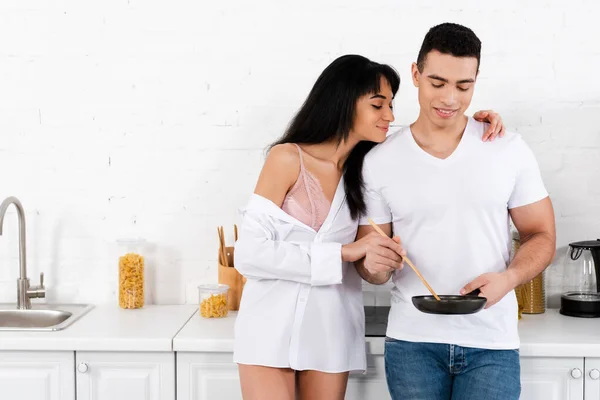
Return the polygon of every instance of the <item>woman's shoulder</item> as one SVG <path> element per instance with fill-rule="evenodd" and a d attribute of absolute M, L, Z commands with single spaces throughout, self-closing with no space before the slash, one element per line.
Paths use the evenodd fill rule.
<path fill-rule="evenodd" d="M 280 177 L 285 181 L 295 181 L 299 173 L 300 167 L 300 156 L 296 145 L 289 143 L 274 145 L 270 150 L 268 154 L 264 165 L 263 170 L 271 175 Z"/>
<path fill-rule="evenodd" d="M 300 158 L 298 149 L 296 144 L 290 143 L 284 143 L 282 144 L 278 144 L 272 147 L 269 152 L 267 156 L 267 160 L 270 160 L 275 163 L 279 164 L 292 166 L 295 165 L 299 165 L 299 158 Z"/>
<path fill-rule="evenodd" d="M 273 146 L 268 153 L 266 160 L 261 172 L 255 189 L 255 193 L 264 196 L 279 206 L 283 203 L 284 198 L 286 194 L 298 178 L 300 167 L 300 163 L 298 151 L 295 145 L 288 143 Z"/>

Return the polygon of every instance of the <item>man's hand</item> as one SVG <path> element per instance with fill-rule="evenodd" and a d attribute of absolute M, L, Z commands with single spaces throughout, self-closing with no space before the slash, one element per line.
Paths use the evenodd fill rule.
<path fill-rule="evenodd" d="M 486 309 L 492 306 L 498 302 L 511 291 L 516 287 L 511 271 L 507 271 L 500 273 L 495 272 L 482 274 L 463 288 L 460 292 L 463 295 L 479 288 L 481 292 L 478 296 L 487 298 Z"/>
<path fill-rule="evenodd" d="M 365 268 L 369 273 L 374 275 L 384 273 L 390 273 L 395 270 L 403 268 L 403 257 L 407 253 L 402 247 L 399 237 L 390 238 L 382 236 L 376 232 L 372 232 L 364 238 L 370 238 L 366 244 Z"/>

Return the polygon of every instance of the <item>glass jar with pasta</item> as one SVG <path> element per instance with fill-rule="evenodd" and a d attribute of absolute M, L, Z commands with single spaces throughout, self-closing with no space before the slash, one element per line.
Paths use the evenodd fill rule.
<path fill-rule="evenodd" d="M 143 253 L 143 248 L 145 241 L 141 239 L 123 239 L 117 241 L 119 245 L 118 274 L 119 283 L 118 288 L 118 298 L 119 306 L 124 309 L 136 309 L 144 307 L 145 285 L 145 259 Z"/>
<path fill-rule="evenodd" d="M 228 313 L 228 294 L 229 286 L 222 284 L 207 284 L 198 286 L 199 292 L 199 311 L 201 316 L 207 318 L 219 318 L 226 317 Z"/>

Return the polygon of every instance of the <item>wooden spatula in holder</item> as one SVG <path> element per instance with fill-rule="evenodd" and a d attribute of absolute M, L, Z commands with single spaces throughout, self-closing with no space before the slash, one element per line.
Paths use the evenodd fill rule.
<path fill-rule="evenodd" d="M 223 227 L 218 227 L 219 243 L 218 266 L 218 283 L 229 285 L 228 298 L 228 309 L 234 311 L 238 310 L 244 285 L 246 280 L 234 267 L 234 246 L 226 246 L 223 231 Z M 237 227 L 234 227 L 235 238 L 237 241 Z"/>

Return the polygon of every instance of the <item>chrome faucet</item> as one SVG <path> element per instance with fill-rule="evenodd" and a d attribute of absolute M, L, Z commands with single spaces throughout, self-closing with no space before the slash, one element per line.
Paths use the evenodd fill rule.
<path fill-rule="evenodd" d="M 9 197 L 0 204 L 0 236 L 2 233 L 4 218 L 7 208 L 12 204 L 16 206 L 19 223 L 19 254 L 20 276 L 17 282 L 17 309 L 31 309 L 31 298 L 45 298 L 45 291 L 43 273 L 40 274 L 40 286 L 30 286 L 30 282 L 27 277 L 26 264 L 26 244 L 25 217 L 22 205 L 18 199 L 14 197 Z"/>

